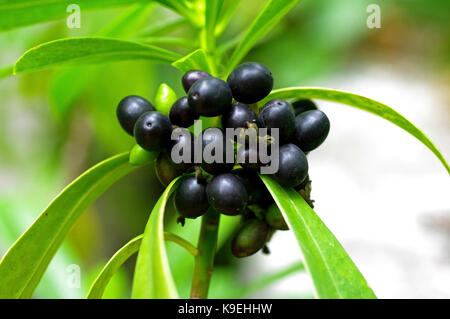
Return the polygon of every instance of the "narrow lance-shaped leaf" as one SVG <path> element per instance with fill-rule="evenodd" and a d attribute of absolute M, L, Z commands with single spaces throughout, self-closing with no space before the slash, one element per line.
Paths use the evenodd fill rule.
<path fill-rule="evenodd" d="M 133 282 L 133 286 L 132 297 L 139 299 L 169 299 L 178 298 L 178 294 L 176 290 L 175 284 L 171 273 L 164 241 L 164 216 L 166 204 L 170 196 L 177 186 L 179 179 L 175 179 L 166 189 L 151 212 L 144 234 L 137 259 Z"/>
<path fill-rule="evenodd" d="M 355 94 L 332 89 L 318 88 L 298 87 L 296 88 L 287 88 L 273 91 L 262 103 L 272 99 L 296 99 L 305 98 L 320 99 L 349 105 L 379 116 L 387 120 L 403 129 L 415 137 L 434 153 L 450 174 L 450 167 L 441 153 L 428 137 L 414 125 L 403 116 L 388 106 L 377 101 Z"/>
<path fill-rule="evenodd" d="M 76 2 L 63 0 L 13 0 L 0 0 L 0 32 L 20 27 L 54 20 L 67 17 L 72 13 L 74 13 L 73 7 L 68 7 L 72 4 L 78 5 L 82 11 L 98 9 L 104 9 L 112 7 L 128 5 L 135 3 L 148 3 L 149 0 L 77 0 Z"/>
<path fill-rule="evenodd" d="M 0 262 L 0 299 L 7 298 L 30 298 L 53 257 L 69 231 L 87 207 L 115 182 L 132 171 L 137 167 L 129 164 L 129 154 L 125 153 L 106 160 L 88 170 L 63 190 L 49 205 L 7 252 Z"/>
<path fill-rule="evenodd" d="M 219 18 L 215 29 L 216 36 L 222 34 L 222 33 L 226 28 L 229 22 L 238 8 L 242 0 L 231 0 L 225 5 Z"/>
<path fill-rule="evenodd" d="M 101 271 L 91 286 L 86 299 L 99 299 L 103 297 L 104 292 L 112 277 L 127 260 L 139 250 L 142 241 L 143 235 L 141 235 L 134 238 L 116 252 Z M 164 239 L 167 241 L 172 241 L 177 243 L 188 250 L 194 256 L 198 254 L 197 250 L 193 245 L 176 235 L 169 233 L 164 233 Z"/>
<path fill-rule="evenodd" d="M 261 175 L 261 178 L 267 187 L 297 240 L 303 256 L 303 260 L 307 269 L 310 274 L 318 297 L 330 299 L 348 299 L 377 298 L 358 269 L 336 238 L 300 195 L 292 189 L 284 189 L 276 182 L 268 176 Z"/>
<path fill-rule="evenodd" d="M 224 0 L 206 0 L 205 3 L 205 40 L 206 42 L 205 47 L 209 48 L 214 51 L 215 35 L 215 29 L 216 25 Z"/>
<path fill-rule="evenodd" d="M 269 0 L 265 7 L 253 22 L 240 43 L 233 53 L 227 65 L 227 70 L 226 74 L 229 74 L 244 57 L 253 47 L 258 42 L 300 1 L 298 0 Z"/>
<path fill-rule="evenodd" d="M 143 59 L 165 63 L 171 63 L 182 57 L 173 52 L 154 46 L 129 41 L 98 37 L 81 37 L 56 40 L 39 45 L 26 52 L 15 64 L 14 73 L 15 74 L 46 69 L 57 66 L 70 66 L 82 64 L 87 64 L 129 60 Z"/>

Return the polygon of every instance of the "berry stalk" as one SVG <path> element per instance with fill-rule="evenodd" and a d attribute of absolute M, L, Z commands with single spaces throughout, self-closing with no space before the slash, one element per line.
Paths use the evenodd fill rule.
<path fill-rule="evenodd" d="M 210 209 L 202 218 L 202 223 L 199 238 L 197 249 L 198 249 L 198 254 L 195 258 L 195 263 L 191 289 L 191 299 L 206 299 L 207 297 L 214 264 L 214 259 L 216 251 L 219 225 L 220 215 L 217 211 Z"/>

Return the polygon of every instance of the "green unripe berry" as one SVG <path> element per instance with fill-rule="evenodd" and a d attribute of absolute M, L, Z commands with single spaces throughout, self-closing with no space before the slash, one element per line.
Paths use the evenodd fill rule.
<path fill-rule="evenodd" d="M 277 205 L 274 202 L 269 208 L 265 216 L 265 219 L 268 225 L 269 225 L 273 228 L 279 230 L 289 230 L 289 228 L 285 221 L 281 212 Z"/>
<path fill-rule="evenodd" d="M 251 219 L 244 224 L 233 239 L 231 248 L 233 255 L 239 258 L 246 257 L 254 254 L 260 250 L 266 243 L 270 228 L 265 222 L 258 219 Z"/>
<path fill-rule="evenodd" d="M 163 114 L 169 117 L 169 113 L 172 106 L 177 100 L 178 99 L 176 94 L 172 88 L 168 85 L 164 83 L 162 83 L 159 87 L 156 93 L 154 101 L 156 110 Z"/>
<path fill-rule="evenodd" d="M 148 164 L 155 160 L 158 155 L 158 152 L 151 152 L 144 149 L 140 146 L 136 144 L 131 150 L 129 160 L 130 164 L 137 166 L 140 166 Z"/>

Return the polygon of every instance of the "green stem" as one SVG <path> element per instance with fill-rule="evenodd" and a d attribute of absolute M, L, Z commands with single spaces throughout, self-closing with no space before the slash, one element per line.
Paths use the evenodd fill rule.
<path fill-rule="evenodd" d="M 216 251 L 218 234 L 220 214 L 211 208 L 202 218 L 202 222 L 197 249 L 199 253 L 195 258 L 195 263 L 191 289 L 191 299 L 206 299 L 207 297 L 214 264 L 214 258 Z"/>
<path fill-rule="evenodd" d="M 195 247 L 190 243 L 186 240 L 177 235 L 174 234 L 169 232 L 164 232 L 164 238 L 166 241 L 170 241 L 176 243 L 187 250 L 192 255 L 195 257 L 196 256 L 198 256 L 199 252 L 197 248 Z"/>

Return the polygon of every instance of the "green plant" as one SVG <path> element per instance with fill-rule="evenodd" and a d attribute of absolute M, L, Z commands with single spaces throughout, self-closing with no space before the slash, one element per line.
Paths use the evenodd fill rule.
<path fill-rule="evenodd" d="M 114 37 L 115 32 L 105 32 L 106 36 L 98 36 L 61 39 L 44 43 L 28 51 L 11 67 L 1 68 L 0 76 L 14 75 L 57 67 L 140 59 L 172 65 L 184 73 L 194 69 L 203 70 L 225 79 L 247 54 L 299 1 L 295 0 L 268 0 L 264 8 L 243 34 L 239 43 L 219 44 L 217 40 L 226 27 L 240 1 L 206 0 L 181 1 L 160 0 L 158 2 L 182 16 L 182 23 L 189 23 L 195 29 L 200 47 L 185 55 L 159 47 L 155 43 L 172 43 L 184 48 L 191 40 L 156 36 L 140 41 L 125 40 Z M 61 192 L 7 252 L 0 262 L 0 298 L 30 298 L 53 257 L 70 229 L 87 207 L 120 178 L 145 165 L 152 165 L 157 155 L 136 146 L 128 153 L 120 154 L 98 164 L 83 174 Z M 133 254 L 139 252 L 134 277 L 133 298 L 177 298 L 178 294 L 167 259 L 165 240 L 171 240 L 181 245 L 196 259 L 192 284 L 191 297 L 204 299 L 207 295 L 215 253 L 218 243 L 218 229 L 222 219 L 214 210 L 208 210 L 202 218 L 202 223 L 197 248 L 178 236 L 164 231 L 164 214 L 167 201 L 181 183 L 176 177 L 170 183 L 153 209 L 143 235 L 132 240 L 115 254 L 95 280 L 88 294 L 88 298 L 100 298 L 109 280 L 121 264 Z M 292 189 L 282 187 L 271 178 L 261 174 L 262 180 L 274 199 L 286 222 L 295 235 L 302 253 L 305 265 L 313 281 L 317 296 L 323 298 L 374 298 L 374 294 L 348 255 L 330 231 L 313 211 L 304 198 Z M 429 148 L 450 172 L 449 166 L 434 144 L 418 129 L 401 115 L 386 105 L 352 93 L 320 88 L 289 88 L 272 91 L 264 102 L 279 99 L 293 101 L 300 99 L 322 99 L 349 105 L 377 115 L 393 123 L 411 134 Z M 23 0 L 21 6 L 6 2 L 1 4 L 0 19 L 0 31 L 61 18 L 65 13 L 64 2 Z M 155 105 L 158 111 L 167 116 L 175 99 L 173 91 L 166 85 L 162 85 L 155 99 Z M 92 9 L 104 8 L 106 2 L 99 0 L 80 1 L 80 5 Z M 132 0 L 120 1 L 108 1 L 109 5 L 142 4 L 146 1 Z M 145 12 L 144 7 L 136 8 L 136 12 Z M 233 49 L 229 59 L 226 54 Z M 147 143 L 139 143 L 149 149 Z M 170 26 L 177 28 L 179 23 Z"/>

